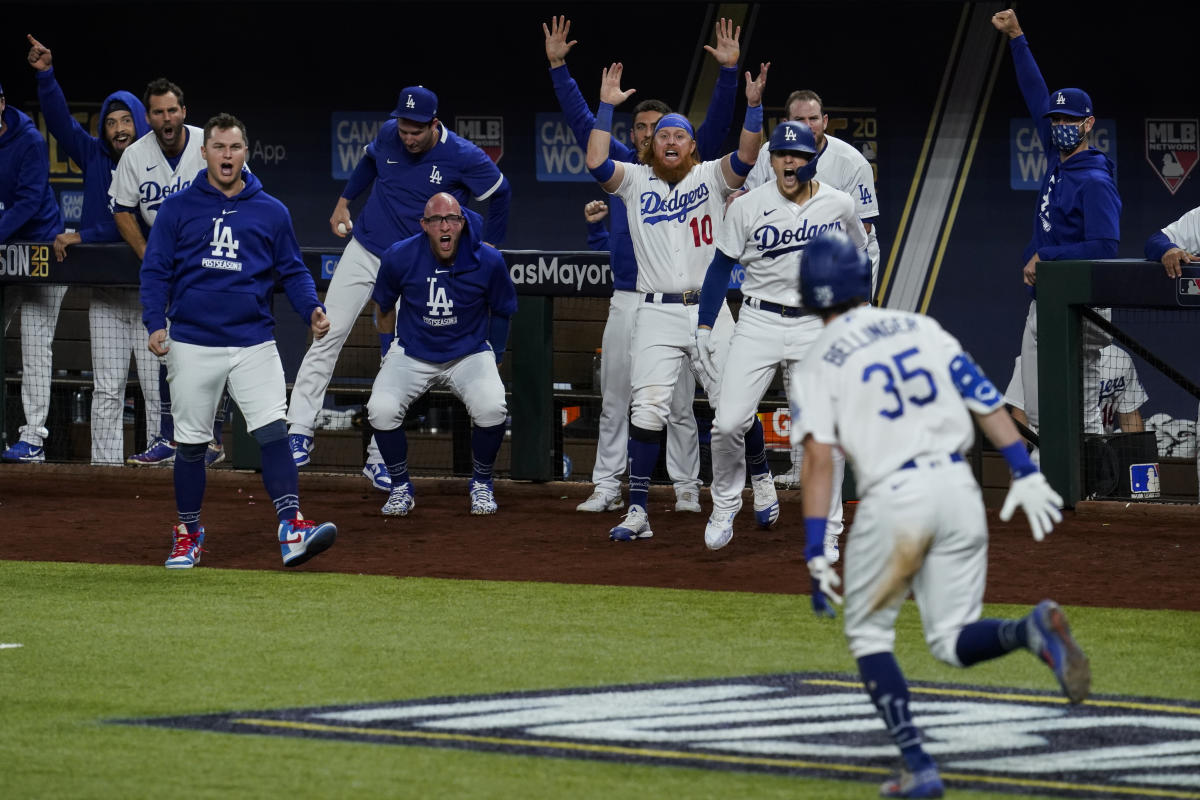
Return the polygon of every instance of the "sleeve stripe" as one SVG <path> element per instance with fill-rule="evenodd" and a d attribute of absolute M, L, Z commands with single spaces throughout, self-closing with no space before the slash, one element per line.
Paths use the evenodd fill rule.
<path fill-rule="evenodd" d="M 504 181 L 504 177 L 502 173 L 499 180 L 485 192 L 477 196 L 475 199 L 480 201 L 488 199 L 501 185 Z"/>

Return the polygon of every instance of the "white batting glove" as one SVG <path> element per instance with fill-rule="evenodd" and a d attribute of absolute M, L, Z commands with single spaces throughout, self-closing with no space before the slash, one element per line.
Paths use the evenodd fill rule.
<path fill-rule="evenodd" d="M 1023 509 L 1028 519 L 1034 540 L 1040 542 L 1052 529 L 1054 523 L 1061 522 L 1063 518 L 1060 508 L 1063 502 L 1061 496 L 1052 489 L 1041 472 L 1036 472 L 1014 480 L 1006 497 L 999 515 L 1000 519 L 1006 522 L 1010 520 L 1018 506 Z"/>
<path fill-rule="evenodd" d="M 710 328 L 699 327 L 696 332 L 696 359 L 705 378 L 706 387 L 716 382 L 718 374 L 715 363 L 716 343 L 712 341 Z"/>
<path fill-rule="evenodd" d="M 821 592 L 836 604 L 841 605 L 843 601 L 842 597 L 833 590 L 840 586 L 840 578 L 824 556 L 814 556 L 807 563 L 808 569 L 813 580 Z"/>

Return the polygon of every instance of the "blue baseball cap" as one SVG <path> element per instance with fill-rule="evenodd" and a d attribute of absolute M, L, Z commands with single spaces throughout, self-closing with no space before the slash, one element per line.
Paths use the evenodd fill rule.
<path fill-rule="evenodd" d="M 693 138 L 695 138 L 694 130 L 691 124 L 686 117 L 678 113 L 669 113 L 660 118 L 655 127 L 655 134 L 663 128 L 674 127 L 684 129 Z"/>
<path fill-rule="evenodd" d="M 1053 114 L 1061 114 L 1074 117 L 1084 118 L 1093 115 L 1093 106 L 1089 95 L 1081 89 L 1075 88 L 1063 88 L 1051 94 L 1048 109 L 1042 116 L 1047 117 Z"/>
<path fill-rule="evenodd" d="M 769 140 L 768 152 L 791 151 L 803 153 L 812 156 L 818 153 L 814 135 L 806 123 L 795 121 L 785 121 L 776 126 Z"/>
<path fill-rule="evenodd" d="M 399 95 L 397 106 L 390 116 L 394 118 L 400 118 L 421 123 L 428 123 L 436 116 L 438 103 L 436 94 L 422 86 L 413 86 L 402 89 Z"/>

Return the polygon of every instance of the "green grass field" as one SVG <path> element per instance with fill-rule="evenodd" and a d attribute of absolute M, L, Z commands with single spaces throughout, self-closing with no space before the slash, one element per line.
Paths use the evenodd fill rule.
<path fill-rule="evenodd" d="M 430 748 L 224 734 L 105 724 L 110 719 L 374 702 L 430 697 L 809 671 L 856 672 L 837 623 L 814 619 L 805 596 L 373 577 L 315 573 L 253 572 L 202 568 L 185 573 L 147 567 L 0 561 L 0 642 L 23 645 L 0 650 L 0 798 L 361 797 L 784 798 L 863 798 L 875 796 L 873 782 L 820 780 L 678 767 L 645 766 Z M 1200 614 L 1070 608 L 1072 627 L 1093 661 L 1094 693 L 1197 699 Z M 897 655 L 909 679 L 1054 690 L 1053 677 L 1036 660 L 1021 653 L 962 672 L 937 663 L 926 651 L 911 602 L 900 620 Z M 1024 614 L 1024 607 L 989 606 L 991 617 Z M 1012 797 L 971 791 L 971 798 Z"/>

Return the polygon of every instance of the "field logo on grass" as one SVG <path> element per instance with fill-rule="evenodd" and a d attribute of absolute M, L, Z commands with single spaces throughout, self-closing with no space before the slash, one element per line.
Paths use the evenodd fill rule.
<path fill-rule="evenodd" d="M 857 680 L 844 675 L 806 673 L 579 690 L 433 698 L 378 704 L 126 720 L 115 723 L 238 733 L 331 739 L 715 769 L 877 782 L 894 770 L 896 750 Z M 910 687 L 913 712 L 949 786 L 1022 794 L 1099 798 L 1132 797 L 1200 798 L 1200 703 L 1108 696 L 1071 708 L 1058 693 L 914 683 Z"/>

